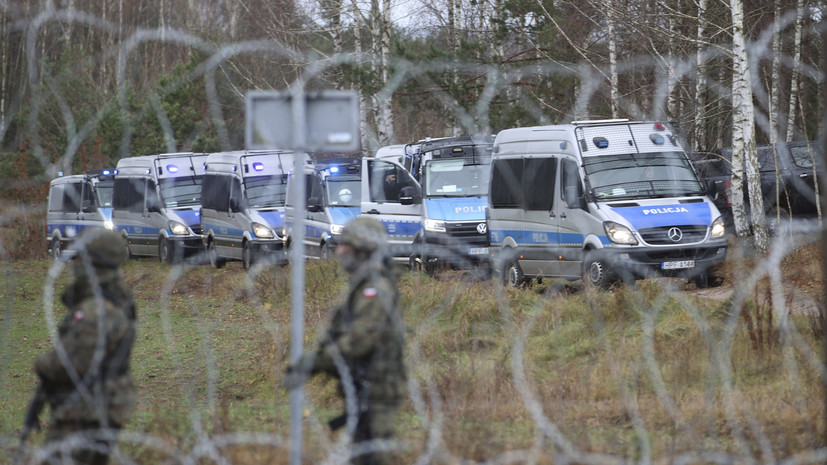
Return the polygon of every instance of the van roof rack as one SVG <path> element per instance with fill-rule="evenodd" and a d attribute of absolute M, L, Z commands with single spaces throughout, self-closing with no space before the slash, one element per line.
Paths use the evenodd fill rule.
<path fill-rule="evenodd" d="M 622 123 L 629 122 L 629 119 L 604 119 L 602 120 L 580 120 L 572 121 L 571 125 L 572 124 L 593 124 L 614 123 Z"/>

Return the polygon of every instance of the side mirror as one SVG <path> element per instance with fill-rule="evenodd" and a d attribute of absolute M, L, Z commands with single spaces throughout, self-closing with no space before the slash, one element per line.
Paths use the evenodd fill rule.
<path fill-rule="evenodd" d="M 89 199 L 82 201 L 82 206 L 81 210 L 85 213 L 89 213 L 94 212 L 96 208 L 95 203 L 93 200 L 87 200 Z"/>
<path fill-rule="evenodd" d="M 564 194 L 565 192 L 566 203 L 568 208 L 575 209 L 585 209 L 585 200 L 580 193 L 577 185 L 570 185 L 565 187 Z"/>
<path fill-rule="evenodd" d="M 232 212 L 237 212 L 241 211 L 241 207 L 240 202 L 238 198 L 230 198 L 229 205 L 231 213 Z"/>
<path fill-rule="evenodd" d="M 401 189 L 400 198 L 400 203 L 403 205 L 413 205 L 421 203 L 421 195 L 415 187 L 410 186 L 406 186 Z"/>
<path fill-rule="evenodd" d="M 148 212 L 154 212 L 159 213 L 161 212 L 161 208 L 160 201 L 156 198 L 151 197 L 147 199 L 147 207 L 146 207 Z"/>
<path fill-rule="evenodd" d="M 716 185 L 715 181 L 711 179 L 707 179 L 706 181 L 705 179 L 706 189 L 707 194 L 711 199 L 715 200 L 717 199 L 719 194 Z"/>
<path fill-rule="evenodd" d="M 322 207 L 320 199 L 317 197 L 312 197 L 308 199 L 307 204 L 307 211 L 312 212 L 318 212 L 322 211 Z"/>

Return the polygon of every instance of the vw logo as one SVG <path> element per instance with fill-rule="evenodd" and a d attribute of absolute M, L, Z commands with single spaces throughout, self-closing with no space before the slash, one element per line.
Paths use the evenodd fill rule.
<path fill-rule="evenodd" d="M 487 224 L 485 223 L 479 223 L 476 228 L 478 233 L 481 234 L 486 234 L 487 230 Z"/>
<path fill-rule="evenodd" d="M 671 241 L 676 243 L 681 241 L 683 236 L 683 235 L 682 231 L 678 228 L 677 227 L 673 227 L 668 230 L 667 236 Z"/>

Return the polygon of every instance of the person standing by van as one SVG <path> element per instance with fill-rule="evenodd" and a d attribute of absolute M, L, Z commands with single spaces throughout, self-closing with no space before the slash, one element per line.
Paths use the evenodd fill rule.
<path fill-rule="evenodd" d="M 44 403 L 48 403 L 51 411 L 51 422 L 45 438 L 54 448 L 53 463 L 106 464 L 117 439 L 117 433 L 130 418 L 135 405 L 135 390 L 129 364 L 130 355 L 135 336 L 135 308 L 131 292 L 123 282 L 120 268 L 127 259 L 127 251 L 119 234 L 102 229 L 92 229 L 80 234 L 73 248 L 75 253 L 72 264 L 76 280 L 63 292 L 62 299 L 68 310 L 59 326 L 55 348 L 37 358 L 34 369 L 41 381 L 26 418 L 26 430 L 39 427 L 37 416 Z M 56 443 L 79 434 L 81 443 Z"/>
<path fill-rule="evenodd" d="M 283 385 L 289 389 L 296 389 L 312 374 L 327 373 L 339 378 L 341 395 L 347 392 L 344 379 L 352 379 L 357 405 L 357 412 L 349 412 L 330 423 L 333 430 L 345 425 L 348 414 L 357 416 L 353 442 L 355 446 L 353 464 L 392 464 L 392 455 L 379 444 L 370 444 L 365 441 L 392 439 L 397 408 L 406 395 L 406 375 L 403 358 L 404 340 L 404 329 L 398 306 L 398 291 L 390 269 L 391 263 L 385 252 L 387 242 L 385 230 L 381 223 L 371 218 L 359 217 L 345 226 L 335 251 L 336 256 L 350 276 L 348 294 L 344 304 L 335 309 L 327 334 L 316 351 L 303 354 L 296 363 L 288 367 Z M 337 367 L 336 360 L 343 360 L 347 367 L 348 377 Z"/>

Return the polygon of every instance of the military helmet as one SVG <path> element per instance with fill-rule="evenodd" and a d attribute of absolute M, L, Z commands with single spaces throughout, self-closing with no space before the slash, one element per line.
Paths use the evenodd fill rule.
<path fill-rule="evenodd" d="M 354 249 L 372 252 L 386 245 L 387 241 L 386 234 L 384 227 L 380 222 L 373 218 L 359 217 L 346 224 L 339 238 L 340 243 L 351 245 Z"/>
<path fill-rule="evenodd" d="M 118 268 L 128 259 L 128 252 L 123 239 L 118 233 L 103 229 L 87 229 L 80 234 L 74 242 L 72 248 L 76 256 L 80 256 L 83 261 L 87 255 L 93 266 L 105 268 Z"/>

